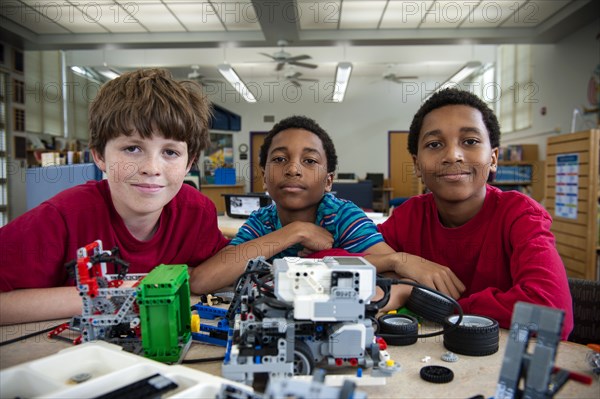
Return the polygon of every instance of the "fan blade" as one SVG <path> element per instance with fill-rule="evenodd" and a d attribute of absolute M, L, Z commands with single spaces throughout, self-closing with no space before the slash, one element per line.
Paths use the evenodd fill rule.
<path fill-rule="evenodd" d="M 318 67 L 316 66 L 318 65 L 305 63 L 297 62 L 289 62 L 289 64 L 298 66 L 303 67 L 314 69 Z"/>
<path fill-rule="evenodd" d="M 299 72 L 296 72 L 292 75 L 288 77 L 294 79 L 301 77 L 300 76 L 303 74 Z"/>
<path fill-rule="evenodd" d="M 312 58 L 308 55 L 299 55 L 297 56 L 287 57 L 285 60 L 285 62 L 291 62 L 303 60 L 309 59 Z"/>
<path fill-rule="evenodd" d="M 302 81 L 312 82 L 316 82 L 320 81 L 318 79 L 306 78 L 298 78 L 295 80 Z"/>
<path fill-rule="evenodd" d="M 288 79 L 294 86 L 299 87 L 302 85 L 297 81 L 293 79 Z"/>
<path fill-rule="evenodd" d="M 399 84 L 403 83 L 410 80 L 414 80 L 418 79 L 418 76 L 397 76 L 393 74 L 391 74 L 384 76 L 383 79 L 389 81 Z"/>
<path fill-rule="evenodd" d="M 272 60 L 276 60 L 276 58 L 269 54 L 265 53 L 258 53 L 260 54 L 268 57 L 272 59 Z"/>
<path fill-rule="evenodd" d="M 281 71 L 283 68 L 285 64 L 284 62 L 279 62 L 276 67 L 276 71 Z"/>

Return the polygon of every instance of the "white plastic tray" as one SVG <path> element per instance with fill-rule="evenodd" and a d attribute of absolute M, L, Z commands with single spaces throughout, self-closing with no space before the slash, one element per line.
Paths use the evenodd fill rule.
<path fill-rule="evenodd" d="M 0 372 L 0 398 L 87 398 L 99 396 L 142 379 L 158 373 L 175 382 L 179 388 L 165 393 L 164 398 L 215 398 L 223 383 L 240 386 L 247 390 L 251 388 L 226 379 L 179 365 L 168 365 L 123 351 L 119 346 L 100 341 L 92 343 L 87 343 L 63 350 L 57 354 L 9 368 Z M 85 372 L 91 376 L 87 381 L 78 384 L 72 381 L 72 377 Z"/>

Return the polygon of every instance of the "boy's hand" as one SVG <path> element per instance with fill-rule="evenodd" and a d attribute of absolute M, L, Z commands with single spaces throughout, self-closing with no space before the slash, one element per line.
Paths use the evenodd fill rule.
<path fill-rule="evenodd" d="M 408 285 L 392 285 L 390 288 L 390 297 L 388 303 L 383 306 L 379 311 L 383 313 L 403 307 L 406 302 L 412 291 L 413 287 Z M 383 290 L 377 286 L 376 289 L 376 293 L 375 297 L 370 302 L 375 302 L 379 300 L 383 297 Z M 404 280 L 411 281 L 408 279 L 402 279 Z"/>
<path fill-rule="evenodd" d="M 395 271 L 398 275 L 412 279 L 419 283 L 448 295 L 457 300 L 465 289 L 464 285 L 450 268 L 425 259 L 417 256 L 404 253 L 398 253 L 394 255 L 402 258 L 396 262 Z"/>
<path fill-rule="evenodd" d="M 315 252 L 330 249 L 332 248 L 334 240 L 332 234 L 325 229 L 312 223 L 296 221 L 288 225 L 293 231 L 293 236 L 296 242 L 302 245 L 304 249 L 298 253 L 299 258 Z"/>

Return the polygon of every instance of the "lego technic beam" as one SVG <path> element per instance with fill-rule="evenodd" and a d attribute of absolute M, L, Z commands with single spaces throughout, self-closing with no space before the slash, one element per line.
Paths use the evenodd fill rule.
<path fill-rule="evenodd" d="M 510 332 L 501 369 L 495 397 L 497 399 L 516 399 L 520 398 L 543 399 L 548 399 L 553 397 L 569 379 L 574 379 L 584 383 L 591 383 L 591 379 L 576 374 L 554 366 L 557 348 L 560 342 L 560 338 L 564 317 L 564 311 L 556 309 L 522 302 L 518 302 L 514 308 Z M 535 335 L 537 339 L 532 352 L 528 352 L 529 342 Z"/>

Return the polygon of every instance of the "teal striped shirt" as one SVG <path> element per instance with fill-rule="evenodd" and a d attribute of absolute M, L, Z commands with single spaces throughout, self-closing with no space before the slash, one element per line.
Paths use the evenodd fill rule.
<path fill-rule="evenodd" d="M 315 224 L 324 228 L 331 233 L 334 239 L 333 248 L 340 248 L 352 253 L 359 253 L 367 251 L 370 247 L 384 240 L 373 221 L 367 217 L 363 211 L 352 202 L 337 198 L 332 193 L 326 193 L 319 204 Z M 237 245 L 268 234 L 282 228 L 275 205 L 273 204 L 253 212 L 245 223 L 239 230 L 235 238 L 231 241 L 229 245 Z M 272 258 L 281 258 L 285 256 L 296 256 L 303 247 L 299 244 L 295 244 Z"/>

